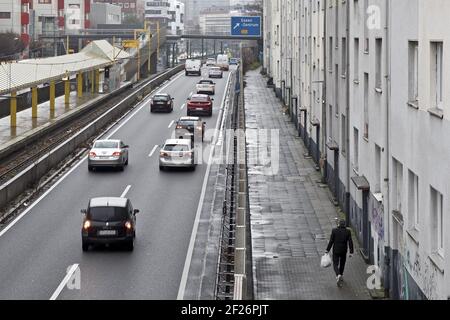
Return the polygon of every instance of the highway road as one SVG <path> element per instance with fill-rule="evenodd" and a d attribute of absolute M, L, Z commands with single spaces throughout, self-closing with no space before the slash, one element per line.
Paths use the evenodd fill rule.
<path fill-rule="evenodd" d="M 207 164 L 199 165 L 196 171 L 176 171 L 160 172 L 158 166 L 159 146 L 172 135 L 175 120 L 186 114 L 185 100 L 195 88 L 195 84 L 201 77 L 185 77 L 184 72 L 160 89 L 174 96 L 174 112 L 169 114 L 150 114 L 147 99 L 138 108 L 104 136 L 121 140 L 130 145 L 129 156 L 129 165 L 124 172 L 103 170 L 98 172 L 88 172 L 86 157 L 78 163 L 30 208 L 0 232 L 0 299 L 176 299 L 180 284 L 207 168 Z M 137 215 L 137 235 L 134 252 L 128 252 L 113 248 L 101 248 L 84 253 L 81 249 L 81 231 L 82 216 L 79 209 L 86 208 L 89 199 L 93 197 L 122 195 L 130 198 L 134 206 L 142 211 Z M 215 128 L 229 73 L 225 72 L 223 79 L 217 79 L 213 118 L 205 118 L 208 128 Z M 65 286 L 67 268 L 78 265 L 69 270 L 80 276 L 80 289 Z"/>

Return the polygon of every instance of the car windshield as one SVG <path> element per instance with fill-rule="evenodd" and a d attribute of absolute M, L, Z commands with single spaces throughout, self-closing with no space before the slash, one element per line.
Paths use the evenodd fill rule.
<path fill-rule="evenodd" d="M 126 209 L 122 207 L 92 207 L 94 208 L 90 208 L 89 213 L 88 211 L 87 219 L 94 221 L 102 222 L 119 221 L 123 221 L 127 219 L 128 218 Z"/>
<path fill-rule="evenodd" d="M 204 102 L 208 101 L 208 96 L 193 96 L 191 99 L 191 101 L 197 102 L 196 101 L 200 102 Z"/>
<path fill-rule="evenodd" d="M 183 126 L 193 126 L 195 125 L 195 121 L 191 120 L 181 120 L 183 121 L 178 121 L 178 125 Z"/>
<path fill-rule="evenodd" d="M 94 143 L 94 148 L 99 149 L 111 149 L 118 148 L 119 143 L 115 141 L 98 141 Z"/>
<path fill-rule="evenodd" d="M 200 82 L 199 80 L 199 84 L 212 84 L 212 81 L 205 80 L 201 80 Z"/>
<path fill-rule="evenodd" d="M 218 67 L 214 67 L 210 69 L 214 71 L 218 71 L 221 69 Z"/>
<path fill-rule="evenodd" d="M 164 146 L 164 151 L 175 152 L 181 152 L 190 151 L 190 149 L 187 145 L 173 144 L 168 144 Z"/>
<path fill-rule="evenodd" d="M 168 101 L 169 97 L 168 99 L 168 96 L 162 95 L 156 95 L 158 96 L 154 96 L 153 99 L 155 101 Z"/>

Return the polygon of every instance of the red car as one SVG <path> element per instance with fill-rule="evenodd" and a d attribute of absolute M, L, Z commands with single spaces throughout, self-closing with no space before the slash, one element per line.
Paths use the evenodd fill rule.
<path fill-rule="evenodd" d="M 213 110 L 213 99 L 209 95 L 201 94 L 195 94 L 188 98 L 187 109 L 187 116 L 196 115 L 203 115 L 212 116 Z"/>

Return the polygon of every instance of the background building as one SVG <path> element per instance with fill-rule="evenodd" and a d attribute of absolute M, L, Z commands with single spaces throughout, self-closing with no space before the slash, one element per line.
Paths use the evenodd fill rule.
<path fill-rule="evenodd" d="M 30 33 L 29 29 L 30 19 L 30 10 L 32 7 L 32 3 L 28 0 L 17 0 L 13 1 L 0 1 L 0 32 L 12 32 L 19 35 L 26 46 L 30 41 Z"/>
<path fill-rule="evenodd" d="M 112 25 L 110 24 L 120 25 L 122 22 L 122 10 L 120 6 L 107 3 L 91 3 L 91 15 L 90 19 L 92 28 L 97 28 L 99 24 L 105 24 Z"/>

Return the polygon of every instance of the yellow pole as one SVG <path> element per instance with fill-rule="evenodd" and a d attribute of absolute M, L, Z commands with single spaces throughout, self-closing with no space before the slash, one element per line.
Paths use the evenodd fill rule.
<path fill-rule="evenodd" d="M 90 74 L 91 78 L 91 93 L 94 94 L 95 92 L 95 72 L 93 69 Z"/>
<path fill-rule="evenodd" d="M 37 118 L 37 112 L 38 98 L 38 94 L 37 87 L 35 86 L 33 87 L 32 88 L 32 118 Z"/>
<path fill-rule="evenodd" d="M 82 88 L 83 78 L 82 74 L 81 72 L 77 74 L 77 94 L 78 98 L 82 98 L 83 97 L 83 93 L 82 89 L 84 88 Z"/>
<path fill-rule="evenodd" d="M 98 93 L 99 91 L 100 76 L 100 72 L 97 68 L 97 70 L 95 70 L 95 93 Z"/>
<path fill-rule="evenodd" d="M 53 113 L 55 110 L 55 81 L 50 81 L 50 111 Z"/>
<path fill-rule="evenodd" d="M 68 75 L 67 76 L 65 82 L 64 80 L 65 94 L 65 105 L 69 105 L 70 101 L 70 79 Z"/>
<path fill-rule="evenodd" d="M 16 117 L 17 111 L 17 96 L 16 91 L 12 91 L 14 92 L 11 92 L 10 109 L 10 123 L 11 127 L 16 127 L 17 123 Z"/>

